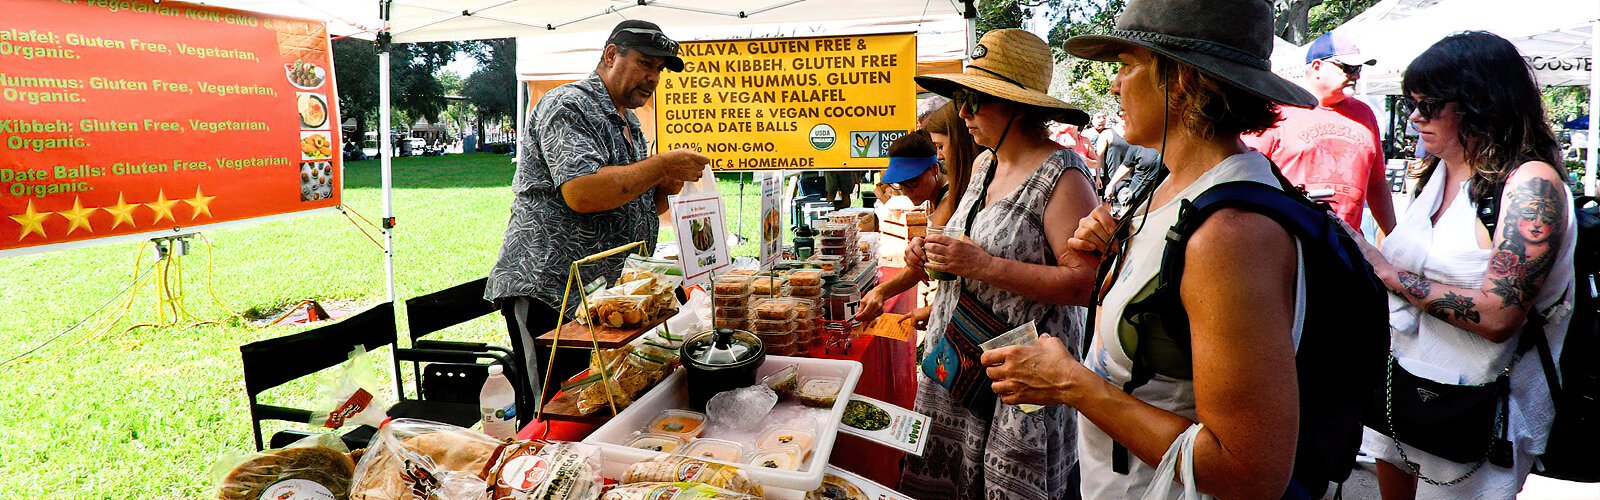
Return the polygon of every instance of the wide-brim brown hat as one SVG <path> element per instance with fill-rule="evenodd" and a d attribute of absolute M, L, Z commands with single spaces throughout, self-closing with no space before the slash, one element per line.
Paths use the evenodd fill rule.
<path fill-rule="evenodd" d="M 1270 60 L 1273 44 L 1273 9 L 1269 0 L 1129 0 L 1123 13 L 1118 16 L 1114 29 L 1104 34 L 1075 36 L 1065 43 L 1065 50 L 1073 56 L 1100 61 L 1116 61 L 1118 55 L 1132 46 L 1139 46 L 1194 67 L 1202 73 L 1274 102 L 1304 108 L 1316 107 L 1318 100 L 1302 87 L 1271 72 Z"/>
<path fill-rule="evenodd" d="M 988 31 L 975 47 L 970 62 L 962 73 L 924 75 L 915 77 L 915 82 L 931 92 L 950 98 L 956 90 L 963 88 L 1015 103 L 1058 111 L 1056 120 L 1065 123 L 1089 123 L 1089 117 L 1087 113 L 1047 94 L 1054 70 L 1054 61 L 1048 45 L 1036 35 L 1021 29 L 1003 29 Z"/>

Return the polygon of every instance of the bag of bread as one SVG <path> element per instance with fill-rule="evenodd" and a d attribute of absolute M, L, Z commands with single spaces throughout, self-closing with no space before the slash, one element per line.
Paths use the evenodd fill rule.
<path fill-rule="evenodd" d="M 599 471 L 599 451 L 596 447 L 579 443 L 532 441 L 519 441 L 501 445 L 493 454 L 486 470 L 486 475 L 491 500 L 592 500 L 599 497 L 604 483 Z"/>
<path fill-rule="evenodd" d="M 213 465 L 212 476 L 217 485 L 216 494 L 219 500 L 292 499 L 343 499 L 348 498 L 355 463 L 348 454 L 348 450 L 337 435 L 323 434 L 309 437 L 281 449 L 224 458 Z"/>
<path fill-rule="evenodd" d="M 650 500 L 659 499 L 686 500 L 756 500 L 760 497 L 727 490 L 701 483 L 683 482 L 647 482 L 619 485 L 603 495 L 602 500 Z"/>
<path fill-rule="evenodd" d="M 763 493 L 762 488 L 750 480 L 744 471 L 737 466 L 709 462 L 682 455 L 663 454 L 629 466 L 621 480 L 622 484 L 645 483 L 655 482 L 660 483 L 686 482 L 701 483 L 745 495 L 752 495 L 758 499 Z"/>
<path fill-rule="evenodd" d="M 319 402 L 308 423 L 336 430 L 349 425 L 367 425 L 378 427 L 388 418 L 386 411 L 388 405 L 375 399 L 374 394 L 379 394 L 378 369 L 368 356 L 364 347 L 359 345 L 352 350 L 346 363 L 339 367 L 332 378 L 323 380 L 318 386 Z"/>
<path fill-rule="evenodd" d="M 383 425 L 375 435 L 354 469 L 350 498 L 356 500 L 488 500 L 488 488 L 485 480 L 487 467 L 492 456 L 501 443 L 483 433 L 447 424 L 413 419 L 394 419 Z"/>

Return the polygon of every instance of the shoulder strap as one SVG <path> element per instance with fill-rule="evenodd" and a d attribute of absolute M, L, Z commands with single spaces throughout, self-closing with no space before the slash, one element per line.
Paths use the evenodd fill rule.
<path fill-rule="evenodd" d="M 1315 205 L 1286 191 L 1252 181 L 1234 181 L 1213 186 L 1191 201 L 1183 202 L 1178 221 L 1168 232 L 1158 282 L 1160 286 L 1176 286 L 1182 275 L 1187 241 L 1210 215 L 1224 208 L 1240 209 L 1267 216 L 1277 222 L 1293 236 L 1303 240 L 1334 241 L 1341 229 L 1331 224 L 1327 214 Z M 1347 268 L 1358 268 L 1361 256 L 1351 254 L 1339 246 L 1332 246 L 1334 253 Z"/>

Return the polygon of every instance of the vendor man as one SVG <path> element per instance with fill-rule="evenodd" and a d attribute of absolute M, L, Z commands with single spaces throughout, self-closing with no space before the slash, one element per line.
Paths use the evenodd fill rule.
<path fill-rule="evenodd" d="M 684 70 L 677 44 L 651 22 L 627 19 L 612 30 L 595 71 L 582 80 L 554 88 L 539 100 L 529 120 L 512 186 L 515 196 L 500 256 L 489 273 L 484 299 L 494 301 L 505 316 L 516 355 L 523 360 L 529 389 L 538 392 L 545 359 L 538 359 L 533 339 L 556 327 L 570 265 L 578 259 L 635 241 L 644 241 L 653 248 L 659 225 L 658 216 L 669 209 L 667 197 L 680 191 L 684 182 L 698 180 L 709 159 L 688 149 L 676 149 L 647 157 L 649 146 L 633 109 L 645 105 L 653 96 L 663 69 Z M 583 277 L 618 279 L 626 253 L 584 267 Z M 563 357 L 555 362 L 557 382 L 586 365 L 587 352 L 562 348 Z M 570 300 L 567 317 L 578 307 Z"/>

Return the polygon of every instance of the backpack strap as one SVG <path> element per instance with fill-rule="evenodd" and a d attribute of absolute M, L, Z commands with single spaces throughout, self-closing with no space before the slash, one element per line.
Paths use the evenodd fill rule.
<path fill-rule="evenodd" d="M 1194 233 L 1209 216 L 1222 209 L 1233 208 L 1264 215 L 1274 220 L 1293 236 L 1302 240 L 1335 241 L 1341 228 L 1335 227 L 1326 208 L 1307 199 L 1279 176 L 1283 189 L 1252 181 L 1233 181 L 1212 186 L 1192 200 L 1182 201 L 1177 222 L 1168 230 L 1155 291 L 1142 302 L 1151 305 L 1146 311 L 1157 314 L 1171 339 L 1186 350 L 1190 347 L 1190 331 L 1179 293 L 1184 267 L 1187 244 Z M 1137 346 L 1128 354 L 1133 363 L 1130 380 L 1121 389 L 1130 394 L 1154 378 L 1154 369 L 1146 365 Z M 1130 464 L 1127 449 L 1113 440 L 1112 460 L 1113 472 L 1128 474 Z M 1333 247 L 1334 254 L 1349 268 L 1359 268 L 1365 258 L 1357 254 L 1352 254 L 1344 248 Z"/>

